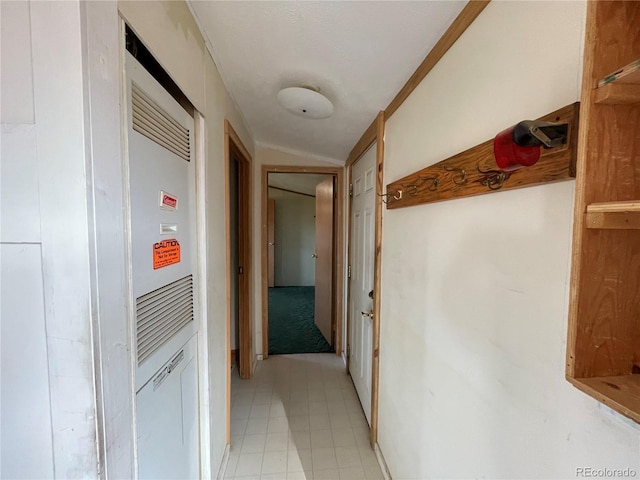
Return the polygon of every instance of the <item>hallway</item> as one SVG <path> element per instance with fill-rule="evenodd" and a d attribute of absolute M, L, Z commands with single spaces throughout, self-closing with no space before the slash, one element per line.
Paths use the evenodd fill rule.
<path fill-rule="evenodd" d="M 298 480 L 379 480 L 383 478 L 375 455 L 369 444 L 367 424 L 351 380 L 345 373 L 341 359 L 332 353 L 272 356 L 264 362 L 259 362 L 252 380 L 240 380 L 235 369 L 232 378 L 231 449 L 225 479 Z"/>

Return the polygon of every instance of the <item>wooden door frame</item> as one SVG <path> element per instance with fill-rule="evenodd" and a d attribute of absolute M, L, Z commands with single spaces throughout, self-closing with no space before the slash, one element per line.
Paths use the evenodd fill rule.
<path fill-rule="evenodd" d="M 378 428 L 379 360 L 380 332 L 381 267 L 382 229 L 382 216 L 383 206 L 381 194 L 383 190 L 384 132 L 385 122 L 384 113 L 382 110 L 363 135 L 349 155 L 346 164 L 349 171 L 349 185 L 352 185 L 352 174 L 353 164 L 376 142 L 376 188 L 374 250 L 374 282 L 373 313 L 372 369 L 370 442 L 373 449 L 377 443 Z M 349 368 L 350 346 L 351 345 L 349 308 L 351 296 L 350 283 L 347 281 L 347 307 L 346 311 L 347 329 L 347 373 Z M 352 244 L 351 231 L 352 200 L 349 196 L 348 215 L 348 236 L 347 247 L 348 265 L 351 265 Z"/>
<path fill-rule="evenodd" d="M 274 266 L 275 257 L 275 200 L 269 198 L 267 201 L 267 270 L 268 286 L 269 288 L 275 286 L 275 264 Z"/>
<path fill-rule="evenodd" d="M 253 365 L 252 316 L 253 309 L 252 278 L 253 274 L 252 261 L 251 215 L 252 209 L 252 158 L 229 121 L 225 119 L 224 126 L 225 190 L 226 213 L 226 319 L 227 337 L 226 341 L 227 389 L 227 443 L 230 443 L 231 373 L 231 227 L 230 166 L 233 156 L 238 162 L 238 192 L 242 191 L 245 195 L 241 196 L 238 206 L 238 249 L 239 265 L 243 267 L 243 273 L 240 277 L 238 293 L 243 292 L 244 304 L 239 306 L 239 329 L 237 341 L 238 347 L 238 365 L 240 378 L 251 378 Z"/>
<path fill-rule="evenodd" d="M 267 212 L 268 190 L 268 173 L 308 173 L 332 175 L 336 178 L 335 191 L 335 213 L 336 217 L 334 235 L 335 240 L 333 281 L 335 286 L 333 290 L 333 309 L 332 322 L 335 326 L 335 343 L 334 347 L 337 355 L 342 355 L 342 331 L 343 323 L 345 267 L 344 262 L 344 186 L 344 169 L 340 167 L 327 167 L 315 166 L 311 167 L 278 165 L 263 165 L 261 179 L 261 274 L 262 296 L 262 343 L 263 359 L 268 359 L 268 297 L 267 274 Z"/>

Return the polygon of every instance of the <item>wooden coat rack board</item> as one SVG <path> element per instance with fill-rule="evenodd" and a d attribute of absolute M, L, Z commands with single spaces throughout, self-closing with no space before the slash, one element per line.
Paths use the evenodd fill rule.
<path fill-rule="evenodd" d="M 402 208 L 422 204 L 525 187 L 564 180 L 575 177 L 575 171 L 579 101 L 542 117 L 538 120 L 563 123 L 568 123 L 568 132 L 567 143 L 555 148 L 542 149 L 540 159 L 535 165 L 508 172 L 499 170 L 494 158 L 493 147 L 493 139 L 487 141 L 463 152 L 388 184 L 386 189 L 385 200 L 388 209 Z"/>

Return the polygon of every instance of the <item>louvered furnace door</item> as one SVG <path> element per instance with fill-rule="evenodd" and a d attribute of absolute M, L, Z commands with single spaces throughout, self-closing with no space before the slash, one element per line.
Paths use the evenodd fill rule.
<path fill-rule="evenodd" d="M 128 113 L 129 194 L 133 296 L 135 300 L 135 359 L 136 421 L 138 440 L 138 471 L 140 479 L 199 478 L 198 393 L 196 271 L 195 196 L 195 172 L 193 148 L 194 120 L 144 68 L 127 52 L 126 60 Z"/>

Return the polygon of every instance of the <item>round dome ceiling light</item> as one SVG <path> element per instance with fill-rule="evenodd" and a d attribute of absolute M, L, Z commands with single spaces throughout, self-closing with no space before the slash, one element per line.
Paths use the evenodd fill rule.
<path fill-rule="evenodd" d="M 333 105 L 329 99 L 311 87 L 289 87 L 281 90 L 277 95 L 277 99 L 281 106 L 293 113 L 307 118 L 316 119 L 328 118 L 334 113 L 334 109 Z"/>

